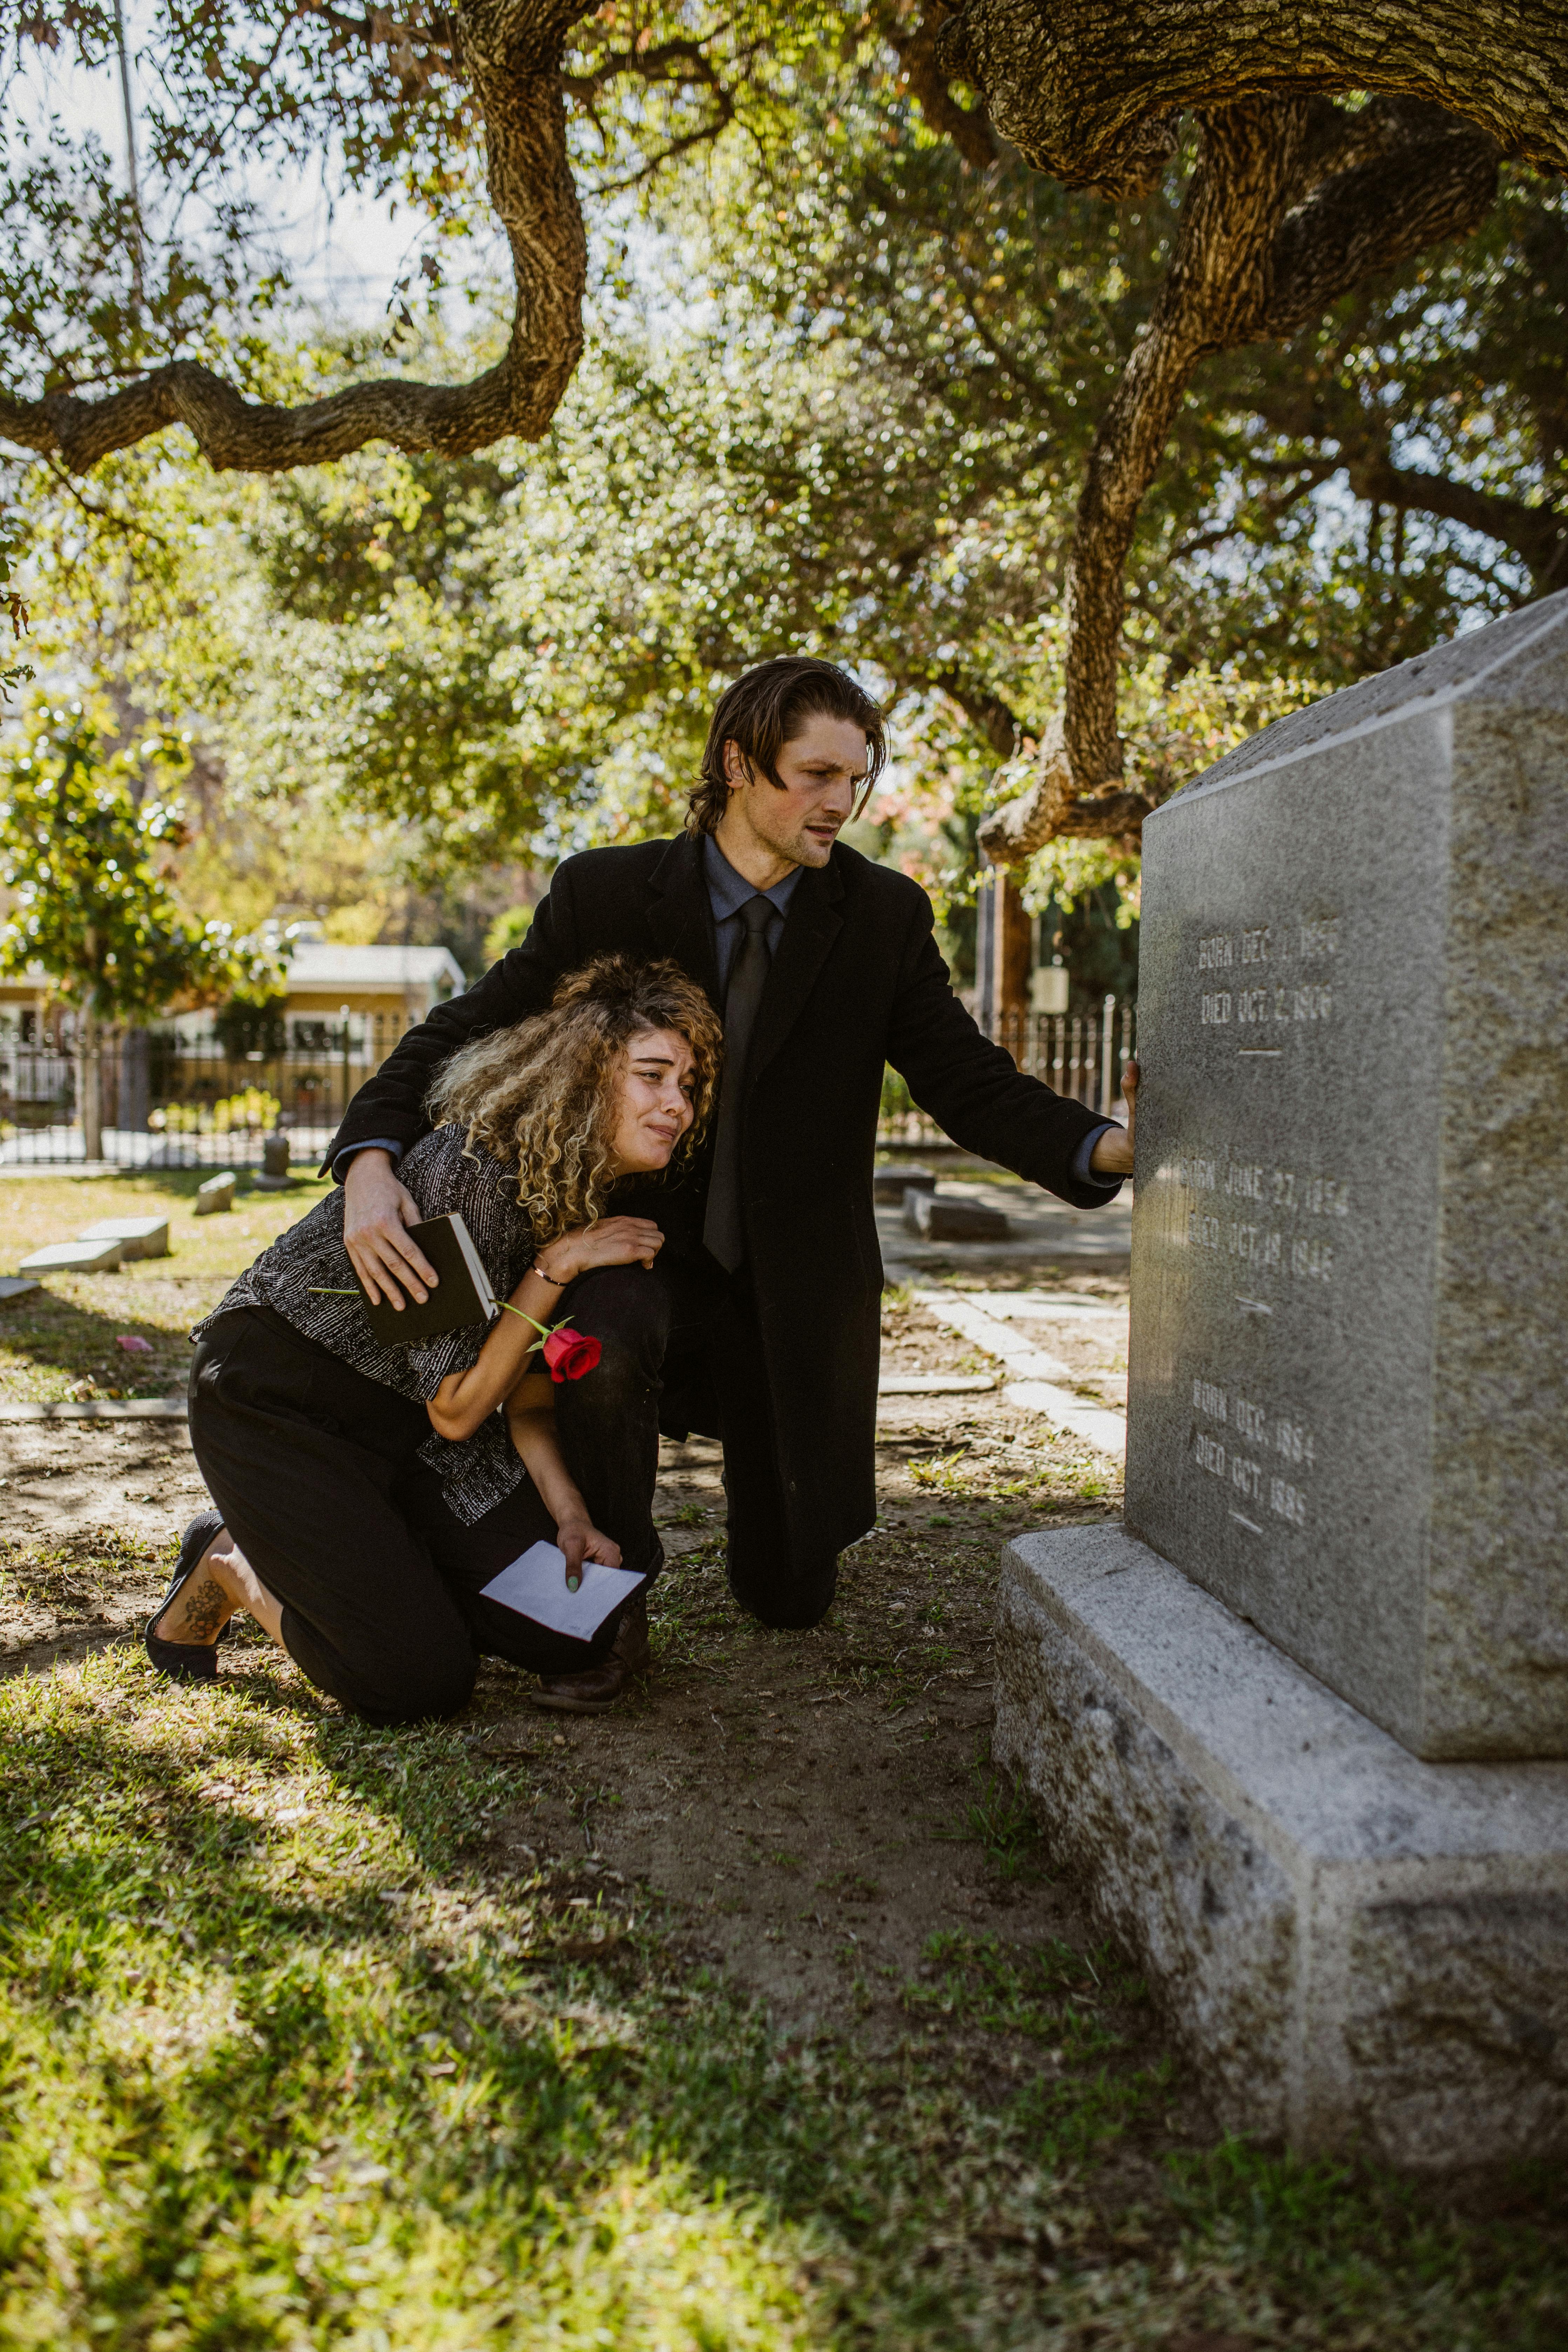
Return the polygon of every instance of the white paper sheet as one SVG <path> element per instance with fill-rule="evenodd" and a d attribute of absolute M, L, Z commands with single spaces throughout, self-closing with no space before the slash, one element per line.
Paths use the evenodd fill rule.
<path fill-rule="evenodd" d="M 583 1640 L 590 1640 L 614 1609 L 646 1580 L 634 1572 L 584 1560 L 580 1586 L 574 1593 L 566 1587 L 564 1555 L 557 1546 L 541 1540 L 505 1568 L 481 1590 L 484 1595 L 552 1630 Z"/>

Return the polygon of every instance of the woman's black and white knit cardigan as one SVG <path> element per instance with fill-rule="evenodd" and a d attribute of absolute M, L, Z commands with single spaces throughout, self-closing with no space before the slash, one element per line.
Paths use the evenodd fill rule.
<path fill-rule="evenodd" d="M 362 1374 L 410 1399 L 430 1400 L 447 1375 L 472 1368 L 490 1327 L 477 1323 L 406 1348 L 383 1347 L 371 1329 L 343 1241 L 344 1193 L 339 1186 L 257 1258 L 193 1336 L 199 1336 L 219 1314 L 263 1304 Z M 420 1140 L 404 1159 L 397 1172 L 426 1218 L 458 1212 L 463 1217 L 498 1298 L 508 1298 L 533 1260 L 535 1249 L 531 1230 L 517 1206 L 517 1179 L 486 1152 L 465 1150 L 463 1128 L 447 1123 Z M 513 1491 L 526 1475 L 499 1411 L 469 1439 L 449 1442 L 433 1432 L 417 1454 L 441 1476 L 447 1501 L 459 1520 L 471 1525 Z"/>

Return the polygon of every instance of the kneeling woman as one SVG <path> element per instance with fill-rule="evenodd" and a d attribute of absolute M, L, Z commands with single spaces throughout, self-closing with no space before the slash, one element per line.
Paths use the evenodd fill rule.
<path fill-rule="evenodd" d="M 466 1702 L 486 1654 L 555 1678 L 592 1669 L 609 1657 L 621 1612 L 588 1643 L 556 1634 L 482 1595 L 482 1587 L 538 1539 L 557 1541 L 574 1577 L 584 1558 L 620 1566 L 616 1529 L 596 1530 L 563 1464 L 553 1429 L 552 1384 L 536 1350 L 563 1288 L 590 1268 L 653 1262 L 663 1235 L 651 1219 L 605 1214 L 618 1179 L 667 1170 L 689 1157 L 711 1106 L 722 1035 L 706 996 L 676 966 L 604 957 L 561 982 L 551 1011 L 468 1045 L 441 1072 L 431 1097 L 436 1129 L 409 1152 L 399 1173 L 426 1218 L 460 1213 L 497 1296 L 517 1310 L 408 1346 L 384 1347 L 374 1335 L 343 1244 L 343 1192 L 337 1188 L 256 1261 L 197 1331 L 189 1415 L 194 1453 L 216 1507 L 187 1529 L 175 1581 L 146 1633 L 150 1656 L 167 1674 L 205 1677 L 216 1672 L 216 1643 L 235 1609 L 247 1610 L 318 1687 L 374 1722 L 389 1724 L 449 1714 Z"/>

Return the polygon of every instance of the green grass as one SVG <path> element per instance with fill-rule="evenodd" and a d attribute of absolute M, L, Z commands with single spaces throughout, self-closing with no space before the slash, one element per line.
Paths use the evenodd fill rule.
<path fill-rule="evenodd" d="M 802 2310 L 804 2238 L 763 2224 L 754 2196 L 724 2186 L 732 2074 L 743 2110 L 766 2045 L 740 2016 L 707 2042 L 698 2097 L 716 2128 L 694 2131 L 692 2076 L 680 2033 L 649 2036 L 648 1988 L 574 1970 L 573 1958 L 637 1946 L 637 1917 L 611 1908 L 587 1871 L 488 1889 L 459 1860 L 513 1784 L 449 1731 L 381 1737 L 322 1715 L 300 1693 L 154 1693 L 135 1660 L 121 1657 L 3 1694 L 6 2002 L 0 2165 L 0 2338 L 9 2343 L 264 2346 L 312 2343 L 500 2344 L 526 2326 L 552 2343 L 788 2343 Z"/>
<path fill-rule="evenodd" d="M 1217 2326 L 1247 2345 L 1555 2347 L 1568 2316 L 1563 2245 L 1535 2188 L 1514 2215 L 1468 2219 L 1404 2186 L 1347 2167 L 1301 2167 L 1231 2145 L 1158 2158 L 1173 2082 L 1132 1980 L 1110 1955 L 973 1934 L 937 1938 L 907 1999 L 910 2040 L 880 2059 L 858 2051 L 853 2028 L 791 2042 L 668 1947 L 647 1901 L 580 1862 L 513 1873 L 486 1860 L 485 1832 L 525 1784 L 526 1760 L 485 1756 L 485 1723 L 390 1734 L 344 1722 L 281 1667 L 212 1690 L 173 1690 L 123 1649 L 0 1694 L 0 2343 L 154 2352 L 527 2347 L 687 2347 L 1152 2346 Z M 1136 2142 L 1164 2185 L 1131 2198 L 1103 2168 Z"/>
<path fill-rule="evenodd" d="M 1002 1881 L 1046 1876 L 1043 1843 L 1032 1811 L 1017 1785 L 993 1767 L 982 1754 L 972 1768 L 976 1794 L 955 1823 L 934 1833 L 952 1841 L 980 1843 Z"/>
<path fill-rule="evenodd" d="M 189 1372 L 189 1328 L 216 1306 L 234 1276 L 331 1189 L 320 1180 L 303 1177 L 281 1195 L 242 1191 L 233 1212 L 196 1218 L 195 1191 L 210 1169 L 139 1171 L 133 1175 L 89 1181 L 59 1175 L 0 1182 L 0 1273 L 14 1272 L 21 1258 L 45 1243 L 71 1238 L 88 1224 L 110 1215 L 157 1214 L 170 1221 L 170 1256 L 130 1263 L 116 1272 L 91 1276 L 48 1276 L 38 1290 L 7 1307 L 0 1322 L 0 1402 L 53 1402 L 158 1395 L 184 1389 Z M 127 1352 L 117 1345 L 121 1335 L 143 1339 L 149 1352 Z"/>
<path fill-rule="evenodd" d="M 932 1937 L 925 1948 L 926 1979 L 905 1988 L 906 2005 L 966 2019 L 990 2031 L 1018 2034 L 1052 2045 L 1055 2057 L 1078 2063 L 1107 2057 L 1119 2048 L 1120 2035 L 1106 2023 L 1104 2012 L 1111 2004 L 1140 2005 L 1148 1998 L 1143 1984 L 1119 1968 L 1108 1946 L 1084 1956 L 1059 1940 L 1020 1949 L 994 1935 L 950 1930 Z"/>

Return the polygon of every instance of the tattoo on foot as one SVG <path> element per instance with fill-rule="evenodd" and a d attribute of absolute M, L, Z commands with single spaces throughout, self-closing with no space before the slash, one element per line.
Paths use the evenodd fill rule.
<path fill-rule="evenodd" d="M 172 1610 L 156 1630 L 160 1638 L 195 1644 L 211 1644 L 233 1611 L 234 1604 L 216 1579 L 209 1574 L 189 1582 L 175 1601 L 180 1612 L 176 1621 Z"/>

